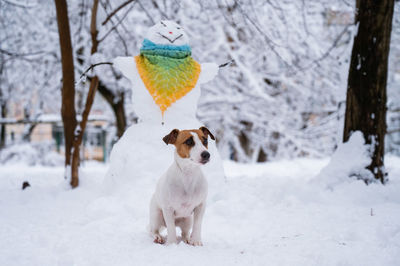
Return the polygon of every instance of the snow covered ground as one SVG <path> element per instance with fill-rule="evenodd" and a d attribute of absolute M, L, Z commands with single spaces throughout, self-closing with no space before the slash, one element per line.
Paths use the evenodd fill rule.
<path fill-rule="evenodd" d="M 63 169 L 55 167 L 0 166 L 0 265 L 8 265 L 177 265 L 181 263 L 188 265 L 392 265 L 400 265 L 400 158 L 388 156 L 386 160 L 390 182 L 385 186 L 374 184 L 367 186 L 360 181 L 348 180 L 328 187 L 323 183 L 314 181 L 322 176 L 317 174 L 330 160 L 301 159 L 253 165 L 247 165 L 225 162 L 227 179 L 223 186 L 210 188 L 215 196 L 210 198 L 203 225 L 203 247 L 193 247 L 182 243 L 172 246 L 155 245 L 146 233 L 148 218 L 148 204 L 155 185 L 153 180 L 138 181 L 137 186 L 132 192 L 131 203 L 118 197 L 102 193 L 102 182 L 107 166 L 88 162 L 82 169 L 81 187 L 71 191 L 63 180 Z M 31 187 L 22 192 L 21 187 L 24 180 L 30 181 Z"/>

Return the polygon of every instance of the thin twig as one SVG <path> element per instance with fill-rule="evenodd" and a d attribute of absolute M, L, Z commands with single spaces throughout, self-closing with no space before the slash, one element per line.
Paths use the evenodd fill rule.
<path fill-rule="evenodd" d="M 337 35 L 332 44 L 319 58 L 315 59 L 308 65 L 304 67 L 299 67 L 298 70 L 303 71 L 311 67 L 324 59 L 329 56 L 333 49 L 337 47 L 339 42 L 351 26 L 353 26 L 353 24 L 349 24 Z"/>
<path fill-rule="evenodd" d="M 85 76 L 86 73 L 95 67 L 99 65 L 113 65 L 113 63 L 111 62 L 98 62 L 100 63 L 93 64 L 88 68 L 80 75 L 80 79 L 84 76 Z"/>
<path fill-rule="evenodd" d="M 100 43 L 113 31 L 117 28 L 119 24 L 121 24 L 128 14 L 133 8 L 134 6 L 132 5 L 127 11 L 124 15 L 110 30 L 99 40 L 98 39 L 98 43 Z"/>
<path fill-rule="evenodd" d="M 7 0 L 3 0 L 4 2 L 9 4 L 12 5 L 19 7 L 26 8 L 30 8 L 34 7 L 38 5 L 38 3 L 28 4 L 19 3 L 18 1 Z"/>
<path fill-rule="evenodd" d="M 103 27 L 116 13 L 127 5 L 136 0 L 129 0 L 123 3 L 112 12 L 108 15 L 108 16 L 102 23 Z"/>
<path fill-rule="evenodd" d="M 266 43 L 270 48 L 273 53 L 290 69 L 292 68 L 290 64 L 279 54 L 275 47 L 279 47 L 281 45 L 279 45 L 272 40 L 259 26 L 256 22 L 252 19 L 248 15 L 243 9 L 239 1 L 235 0 L 234 0 L 242 14 L 255 28 L 264 38 L 266 41 Z"/>
<path fill-rule="evenodd" d="M 147 9 L 145 9 L 141 2 L 141 1 L 138 0 L 138 3 L 141 8 L 152 23 L 153 24 L 155 24 L 155 22 L 152 16 L 149 14 Z"/>
<path fill-rule="evenodd" d="M 33 52 L 23 53 L 11 52 L 0 48 L 0 53 L 6 54 L 6 55 L 15 57 L 19 57 L 32 56 L 41 54 L 45 53 L 45 51 L 41 51 Z"/>
<path fill-rule="evenodd" d="M 221 68 L 231 65 L 236 61 L 233 60 L 231 60 L 227 62 L 220 65 L 219 64 L 219 68 Z"/>
<path fill-rule="evenodd" d="M 122 45 L 123 44 L 125 52 L 125 55 L 128 55 L 128 48 L 125 40 L 122 36 L 117 27 L 115 30 L 115 31 L 118 36 L 118 37 L 121 41 Z M 110 14 L 107 11 L 107 6 L 108 0 L 107 3 L 103 3 L 101 0 L 100 3 L 102 6 L 107 16 Z M 114 26 L 116 24 L 111 20 L 112 25 Z M 119 19 L 117 15 L 116 15 L 115 15 L 118 21 Z M 121 26 L 124 27 L 124 26 L 121 22 Z"/>

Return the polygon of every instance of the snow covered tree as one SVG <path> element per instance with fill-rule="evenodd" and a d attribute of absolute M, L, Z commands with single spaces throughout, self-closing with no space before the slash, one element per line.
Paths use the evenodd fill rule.
<path fill-rule="evenodd" d="M 60 45 L 62 64 L 62 72 L 63 76 L 62 83 L 62 106 L 61 111 L 64 129 L 65 149 L 65 165 L 67 173 L 66 175 L 70 177 L 70 170 L 72 154 L 73 150 L 72 149 L 74 143 L 75 131 L 77 124 L 75 106 L 75 86 L 74 69 L 73 54 L 69 24 L 68 9 L 66 0 L 56 0 L 55 2 L 57 14 L 58 30 L 59 28 Z M 71 185 L 74 187 L 78 185 L 78 180 L 71 181 Z"/>
<path fill-rule="evenodd" d="M 23 115 L 23 119 L 29 120 L 33 120 L 45 111 L 50 112 L 58 111 L 60 107 L 59 94 L 60 75 L 58 66 L 60 62 L 57 51 L 56 45 L 58 37 L 53 5 L 43 5 L 36 1 L 23 2 L 19 1 L 0 1 L 0 36 L 1 40 L 0 49 L 0 100 L 2 107 L 3 118 L 7 118 L 18 113 Z M 24 128 L 22 140 L 29 140 L 29 135 L 36 124 L 28 124 Z M 3 129 L 3 139 L 5 144 L 5 133 Z M 5 123 L 0 126 L 5 129 Z"/>
<path fill-rule="evenodd" d="M 276 0 L 228 1 L 201 0 L 165 1 L 100 0 L 98 11 L 98 48 L 95 54 L 91 53 L 90 23 L 93 0 L 69 0 L 68 4 L 75 73 L 76 78 L 92 64 L 101 61 L 109 61 L 118 56 L 136 55 L 148 27 L 163 19 L 174 20 L 184 27 L 190 38 L 193 55 L 196 60 L 222 63 L 234 58 L 236 64 L 220 70 L 220 74 L 214 81 L 203 86 L 197 115 L 202 122 L 216 132 L 219 150 L 222 156 L 244 162 L 264 161 L 303 156 L 320 157 L 330 156 L 343 137 L 343 122 L 349 61 L 355 32 L 354 19 L 355 1 L 339 0 L 283 1 Z M 32 117 L 41 112 L 54 113 L 61 109 L 60 90 L 61 71 L 54 1 L 0 1 L 0 8 L 1 62 L 5 64 L 0 79 L 1 100 L 11 109 L 16 102 L 28 108 Z M 110 65 L 103 65 L 89 73 L 88 81 L 96 74 L 99 78 L 98 90 L 111 107 L 102 109 L 111 117 L 115 117 L 118 137 L 137 118 L 128 80 Z M 398 128 L 397 120 L 400 99 L 398 91 L 399 77 L 399 27 L 395 25 L 400 13 L 399 2 L 396 1 L 390 57 L 388 88 L 388 99 L 391 115 L 388 121 L 391 130 L 389 151 L 400 152 L 400 146 L 394 143 L 399 137 L 396 132 Z M 77 118 L 83 113 L 89 82 L 80 82 L 76 88 L 75 102 Z"/>
<path fill-rule="evenodd" d="M 394 5 L 394 0 L 384 0 L 380 1 L 370 0 L 357 0 L 356 24 L 358 24 L 358 32 L 354 40 L 348 79 L 346 108 L 344 134 L 343 141 L 346 142 L 354 131 L 360 131 L 363 133 L 366 143 L 371 145 L 371 162 L 368 168 L 375 178 L 379 180 L 383 183 L 387 180 L 385 179 L 384 158 L 384 144 L 386 129 L 386 109 L 387 95 L 386 91 L 388 62 Z"/>
<path fill-rule="evenodd" d="M 76 46 L 75 51 L 78 58 L 76 64 L 77 72 L 82 73 L 90 64 L 102 61 L 110 61 L 115 55 L 110 56 L 109 53 L 114 51 L 114 47 L 124 47 L 124 54 L 127 54 L 128 48 L 126 43 L 128 39 L 126 35 L 120 32 L 120 29 L 126 27 L 122 24 L 127 15 L 132 9 L 132 4 L 133 0 L 128 0 L 119 3 L 108 1 L 99 1 L 96 11 L 97 23 L 96 21 L 97 39 L 93 42 L 93 37 L 92 28 L 84 26 L 84 22 L 93 18 L 93 9 L 90 10 L 90 4 L 83 2 L 71 2 L 74 12 L 71 13 L 71 21 L 79 22 L 78 27 L 74 26 Z M 93 73 L 99 78 L 98 91 L 110 106 L 115 118 L 116 134 L 118 138 L 121 137 L 130 121 L 125 109 L 126 93 L 129 86 L 124 79 L 121 83 L 122 76 L 118 73 L 110 66 L 98 66 Z M 88 49 L 87 44 L 89 40 L 89 35 L 93 44 L 92 49 Z M 79 90 L 78 94 L 83 96 L 85 93 Z M 126 12 L 121 17 L 120 12 Z M 93 77 L 89 77 L 89 81 Z"/>
<path fill-rule="evenodd" d="M 73 57 L 73 49 L 71 41 L 71 34 L 69 28 L 70 19 L 68 15 L 68 8 L 65 0 L 60 2 L 56 0 L 57 19 L 59 28 L 63 75 L 62 103 L 62 113 L 64 126 L 65 144 L 65 163 L 68 177 L 69 175 L 72 188 L 79 186 L 79 181 L 80 147 L 82 142 L 89 114 L 95 98 L 96 92 L 99 89 L 111 106 L 115 114 L 117 123 L 117 135 L 121 136 L 126 126 L 125 110 L 123 104 L 124 98 L 119 99 L 107 85 L 107 83 L 101 82 L 99 75 L 106 79 L 107 75 L 103 71 L 99 72 L 95 71 L 93 76 L 89 77 L 90 83 L 87 94 L 85 91 L 85 86 L 79 90 L 78 111 L 80 115 L 81 119 L 77 121 L 77 113 L 75 109 L 75 98 L 76 92 L 74 78 L 74 73 L 76 68 Z M 89 60 L 95 60 L 98 52 L 100 43 L 108 36 L 110 32 L 117 30 L 115 25 L 101 37 L 98 28 L 100 0 L 93 0 L 90 12 L 90 25 L 89 29 L 91 44 Z M 77 54 L 78 58 L 77 63 L 78 67 L 83 67 L 86 58 L 84 53 L 89 50 L 84 40 L 87 35 L 81 35 L 81 30 L 78 29 L 78 44 Z M 107 16 L 103 23 L 107 23 L 118 11 L 133 1 L 127 1 L 122 4 Z M 84 20 L 88 11 L 87 6 L 83 5 L 83 9 L 79 17 Z M 108 6 L 105 3 L 104 9 Z M 83 99 L 86 94 L 86 100 Z"/>

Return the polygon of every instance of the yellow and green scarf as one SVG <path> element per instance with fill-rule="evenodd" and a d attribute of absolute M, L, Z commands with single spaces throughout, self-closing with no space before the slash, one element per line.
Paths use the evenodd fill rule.
<path fill-rule="evenodd" d="M 169 106 L 184 96 L 194 88 L 200 75 L 200 64 L 195 61 L 191 56 L 191 49 L 189 45 L 176 46 L 172 45 L 159 45 L 145 39 L 140 50 L 140 55 L 135 57 L 137 69 L 144 84 L 163 114 Z"/>

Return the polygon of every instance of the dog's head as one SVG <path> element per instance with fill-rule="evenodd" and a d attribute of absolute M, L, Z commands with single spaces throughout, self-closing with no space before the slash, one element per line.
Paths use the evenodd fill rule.
<path fill-rule="evenodd" d="M 196 164 L 206 164 L 210 159 L 210 154 L 207 149 L 208 149 L 208 135 L 213 141 L 215 138 L 211 132 L 205 127 L 200 127 L 199 129 L 187 130 L 182 130 L 174 129 L 167 135 L 162 140 L 167 144 L 171 144 L 175 145 L 177 153 L 181 158 L 186 159 Z"/>

